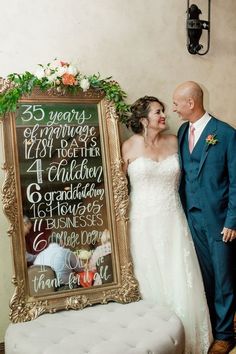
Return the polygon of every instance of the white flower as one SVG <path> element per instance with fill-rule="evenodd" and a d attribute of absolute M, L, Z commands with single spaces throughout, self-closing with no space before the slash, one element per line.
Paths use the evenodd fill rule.
<path fill-rule="evenodd" d="M 61 66 L 57 68 L 56 71 L 58 77 L 64 76 L 62 75 L 67 72 L 67 68 L 65 66 Z"/>
<path fill-rule="evenodd" d="M 89 80 L 86 78 L 84 78 L 80 80 L 80 87 L 82 88 L 83 92 L 87 91 L 89 89 L 90 85 Z"/>
<path fill-rule="evenodd" d="M 50 68 L 47 67 L 45 70 L 45 76 L 47 76 L 47 77 L 51 75 L 51 71 Z"/>
<path fill-rule="evenodd" d="M 61 68 L 61 61 L 57 59 L 56 59 L 51 63 L 50 64 L 50 68 L 54 70 L 57 70 L 60 66 Z"/>
<path fill-rule="evenodd" d="M 44 77 L 45 77 L 45 72 L 43 68 L 41 67 L 39 67 L 36 71 L 34 75 L 40 80 Z"/>
<path fill-rule="evenodd" d="M 57 74 L 55 73 L 53 74 L 52 74 L 48 76 L 47 77 L 47 78 L 49 82 L 53 82 L 57 80 Z"/>
<path fill-rule="evenodd" d="M 67 73 L 72 75 L 75 76 L 76 76 L 76 75 L 78 72 L 77 68 L 75 66 L 69 65 L 66 69 L 66 71 Z"/>

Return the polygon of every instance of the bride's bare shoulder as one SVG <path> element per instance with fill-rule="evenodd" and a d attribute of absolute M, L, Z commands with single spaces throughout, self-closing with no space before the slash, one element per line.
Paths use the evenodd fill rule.
<path fill-rule="evenodd" d="M 135 159 L 138 151 L 142 145 L 143 141 L 143 137 L 138 134 L 134 134 L 134 135 L 127 139 L 122 145 L 121 151 L 124 164 L 123 169 L 126 173 L 129 162 Z"/>
<path fill-rule="evenodd" d="M 142 136 L 139 135 L 139 134 L 135 134 L 133 135 L 125 141 L 124 142 L 122 145 L 122 152 L 127 152 L 129 151 L 137 148 L 137 146 L 141 144 L 143 140 Z"/>

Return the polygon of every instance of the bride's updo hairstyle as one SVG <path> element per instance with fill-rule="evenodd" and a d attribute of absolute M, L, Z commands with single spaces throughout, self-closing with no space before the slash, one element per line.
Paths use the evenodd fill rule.
<path fill-rule="evenodd" d="M 130 108 L 131 114 L 129 120 L 128 125 L 134 133 L 141 133 L 143 130 L 143 126 L 141 122 L 142 117 L 143 118 L 147 118 L 148 114 L 150 110 L 150 103 L 155 102 L 159 103 L 162 107 L 164 112 L 164 104 L 157 98 L 153 96 L 145 96 L 141 98 L 140 98 L 134 102 L 134 103 Z"/>

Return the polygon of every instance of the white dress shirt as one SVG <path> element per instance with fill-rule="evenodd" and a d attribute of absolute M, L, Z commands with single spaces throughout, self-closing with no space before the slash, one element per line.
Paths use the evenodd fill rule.
<path fill-rule="evenodd" d="M 208 122 L 210 121 L 211 117 L 206 111 L 205 114 L 199 119 L 196 122 L 192 123 L 189 124 L 189 135 L 190 133 L 190 126 L 193 126 L 195 128 L 194 133 L 194 146 L 195 146 L 201 135 Z"/>

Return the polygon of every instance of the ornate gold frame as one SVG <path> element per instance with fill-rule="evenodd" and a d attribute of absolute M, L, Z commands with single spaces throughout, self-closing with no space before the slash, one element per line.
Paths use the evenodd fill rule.
<path fill-rule="evenodd" d="M 31 95 L 22 98 L 19 102 L 46 102 L 53 102 L 57 100 L 61 102 L 94 103 L 98 105 L 98 110 L 100 114 L 103 134 L 103 147 L 110 158 L 109 167 L 106 172 L 110 181 L 110 198 L 111 210 L 115 210 L 111 217 L 114 229 L 113 242 L 117 276 L 113 283 L 86 289 L 81 289 L 35 297 L 29 295 L 26 263 L 24 257 L 24 243 L 22 235 L 23 230 L 22 219 L 21 189 L 20 184 L 16 142 L 15 113 L 7 113 L 3 120 L 5 155 L 5 162 L 4 167 L 6 176 L 2 191 L 3 209 L 10 222 L 8 233 L 12 240 L 14 270 L 15 274 L 12 281 L 15 286 L 15 291 L 10 303 L 10 319 L 13 323 L 28 321 L 36 318 L 43 313 L 51 313 L 65 309 L 82 309 L 87 306 L 98 303 L 104 304 L 110 301 L 125 303 L 139 300 L 138 284 L 133 275 L 133 269 L 129 249 L 127 235 L 127 218 L 128 196 L 127 181 L 122 169 L 122 162 L 120 152 L 120 145 L 118 129 L 118 117 L 113 103 L 104 98 L 104 93 L 100 91 L 90 90 L 73 95 L 51 91 L 44 92 L 35 88 Z"/>

